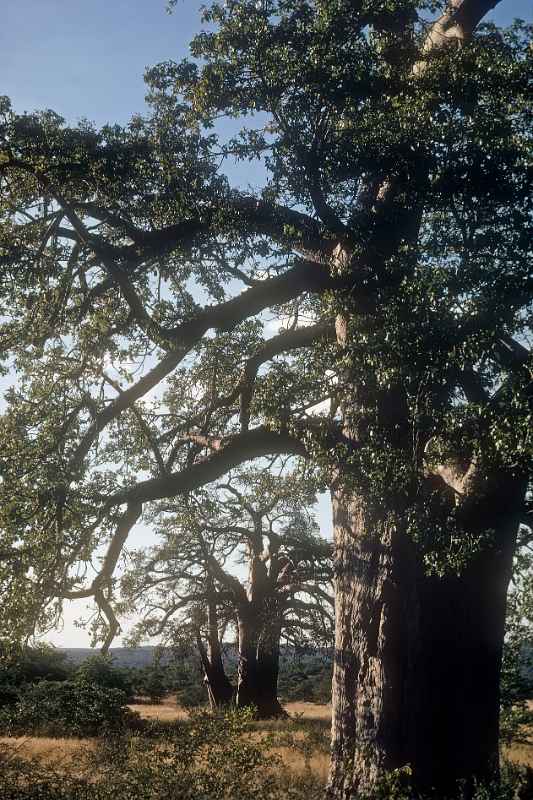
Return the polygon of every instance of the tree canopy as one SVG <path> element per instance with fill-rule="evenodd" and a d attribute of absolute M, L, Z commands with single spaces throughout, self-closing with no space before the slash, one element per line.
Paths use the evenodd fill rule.
<path fill-rule="evenodd" d="M 188 635 L 191 641 L 208 638 L 208 604 L 212 601 L 217 608 L 217 637 L 231 639 L 230 629 L 236 627 L 239 607 L 258 602 L 256 625 L 260 628 L 275 616 L 282 615 L 281 636 L 288 644 L 331 646 L 333 627 L 332 544 L 318 535 L 317 524 L 307 505 L 315 500 L 308 481 L 296 475 L 277 475 L 267 472 L 242 469 L 225 477 L 223 482 L 173 502 L 163 502 L 157 525 L 158 540 L 155 546 L 136 551 L 120 582 L 120 594 L 124 602 L 123 611 L 141 617 L 129 639 L 137 642 L 148 636 L 163 636 L 171 645 L 176 637 L 182 641 Z"/>
<path fill-rule="evenodd" d="M 17 374 L 2 421 L 2 481 L 3 595 L 19 620 L 22 596 L 34 618 L 45 600 L 60 595 L 101 594 L 143 505 L 206 484 L 247 459 L 284 452 L 312 458 L 324 482 L 347 474 L 370 490 L 375 505 L 426 481 L 428 469 L 458 487 L 437 464 L 502 460 L 520 470 L 529 464 L 529 357 L 524 338 L 530 326 L 531 139 L 528 76 L 531 65 L 530 28 L 521 23 L 502 33 L 487 25 L 460 47 L 427 47 L 428 38 L 442 35 L 426 21 L 436 3 L 328 3 L 278 2 L 215 4 L 203 14 L 208 27 L 192 41 L 192 61 L 159 64 L 146 73 L 152 112 L 122 128 L 67 127 L 52 111 L 18 116 L 3 102 L 1 131 L 2 351 Z M 401 385 L 412 445 L 410 453 L 395 444 L 384 396 Z M 231 188 L 222 170 L 225 158 L 245 160 L 264 184 L 254 192 Z M 357 383 L 357 445 L 344 433 L 337 409 Z M 83 585 L 79 568 L 110 539 L 97 579 Z M 241 132 L 226 141 L 215 130 L 219 117 L 243 119 Z M 349 313 L 350 323 L 337 343 L 334 322 Z M 460 14 L 476 16 L 475 4 L 463 3 Z M 326 400 L 331 410 L 309 413 Z"/>
<path fill-rule="evenodd" d="M 66 126 L 52 111 L 19 116 L 3 101 L 0 134 L 0 338 L 7 365 L 18 372 L 1 421 L 0 495 L 2 636 L 17 636 L 36 623 L 46 627 L 58 599 L 93 596 L 108 617 L 115 570 L 132 526 L 158 502 L 201 489 L 247 461 L 284 455 L 304 460 L 318 486 L 332 490 L 337 554 L 337 685 L 338 720 L 353 719 L 352 727 L 334 724 L 337 767 L 331 785 L 335 798 L 373 784 L 378 770 L 418 759 L 419 745 L 406 757 L 397 698 L 384 682 L 378 704 L 372 657 L 385 675 L 405 676 L 424 650 L 414 633 L 442 613 L 442 636 L 447 637 L 446 604 L 462 593 L 490 664 L 492 698 L 498 681 L 501 647 L 483 627 L 492 614 L 494 632 L 503 630 L 505 595 L 518 523 L 527 513 L 531 466 L 531 223 L 532 217 L 531 26 L 518 22 L 505 31 L 481 22 L 497 1 L 233 0 L 207 8 L 188 61 L 157 64 L 146 74 L 151 112 L 123 127 Z M 494 757 L 498 723 L 493 715 L 484 727 L 493 737 L 474 766 L 453 762 L 449 779 L 483 772 Z M 233 187 L 223 169 L 230 158 L 248 164 L 254 188 Z M 352 758 L 353 776 L 345 771 L 356 740 L 375 743 L 373 759 Z M 217 124 L 228 119 L 239 132 L 223 137 Z M 466 630 L 456 641 L 473 641 Z"/>

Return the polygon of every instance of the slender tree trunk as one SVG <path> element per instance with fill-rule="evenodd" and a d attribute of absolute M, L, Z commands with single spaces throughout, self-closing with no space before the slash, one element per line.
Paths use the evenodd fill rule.
<path fill-rule="evenodd" d="M 427 576 L 414 545 L 398 524 L 376 523 L 373 528 L 364 514 L 361 498 L 336 495 L 333 500 L 336 553 L 336 639 L 333 690 L 332 761 L 328 793 L 335 800 L 372 796 L 377 785 L 389 771 L 410 766 L 415 786 L 424 791 L 434 790 L 437 796 L 450 796 L 457 788 L 458 781 L 465 781 L 467 793 L 474 781 L 495 778 L 498 767 L 499 686 L 507 588 L 511 571 L 517 525 L 513 510 L 519 506 L 523 484 L 505 488 L 489 503 L 486 498 L 468 513 L 473 536 L 490 528 L 490 541 L 459 575 Z"/>
<path fill-rule="evenodd" d="M 197 638 L 197 644 L 204 672 L 211 709 L 221 708 L 231 704 L 234 699 L 234 689 L 226 674 L 222 658 L 218 627 L 218 615 L 215 601 L 209 601 L 207 607 L 207 649 L 204 645 L 198 631 Z"/>

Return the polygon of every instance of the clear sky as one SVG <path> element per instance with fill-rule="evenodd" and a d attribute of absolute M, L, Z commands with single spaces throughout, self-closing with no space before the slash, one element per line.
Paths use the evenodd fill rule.
<path fill-rule="evenodd" d="M 0 15 L 0 74 L 2 78 L 1 92 L 11 97 L 17 111 L 51 108 L 73 122 L 83 116 L 98 123 L 127 121 L 133 112 L 142 112 L 144 95 L 143 72 L 146 67 L 167 59 L 178 60 L 187 55 L 189 40 L 199 27 L 198 14 L 201 3 L 196 0 L 179 0 L 172 16 L 165 13 L 166 0 L 2 0 Z M 502 0 L 491 16 L 499 23 L 505 23 L 515 16 L 532 19 L 533 5 L 531 0 Z"/>
<path fill-rule="evenodd" d="M 179 60 L 188 55 L 188 43 L 199 27 L 199 10 L 201 3 L 196 0 L 179 0 L 172 16 L 165 12 L 166 0 L 0 0 L 0 93 L 10 97 L 17 112 L 49 108 L 61 114 L 72 124 L 85 117 L 99 125 L 116 122 L 124 124 L 133 114 L 145 111 L 143 74 L 146 67 L 168 59 Z M 74 626 L 73 621 L 84 610 L 85 602 L 68 604 L 63 631 L 47 638 L 60 646 L 88 646 L 89 640 L 85 631 Z M 502 0 L 490 17 L 499 24 L 507 24 L 514 16 L 532 20 L 533 0 Z M 326 497 L 321 497 L 319 517 L 323 533 L 327 536 L 331 530 L 329 503 Z M 139 528 L 131 544 L 138 546 L 147 541 L 147 532 Z M 246 175 L 245 183 L 254 183 L 253 176 Z"/>

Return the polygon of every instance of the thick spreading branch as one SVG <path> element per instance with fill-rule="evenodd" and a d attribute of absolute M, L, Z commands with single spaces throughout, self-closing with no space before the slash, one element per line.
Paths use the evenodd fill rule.
<path fill-rule="evenodd" d="M 125 489 L 107 498 L 102 498 L 104 503 L 109 507 L 126 503 L 142 503 L 172 497 L 198 488 L 219 478 L 233 468 L 253 459 L 271 455 L 291 454 L 304 457 L 308 454 L 302 442 L 287 433 L 271 431 L 263 427 L 258 428 L 230 437 L 225 444 L 201 461 L 169 475 L 147 480 Z"/>
<path fill-rule="evenodd" d="M 423 50 L 426 54 L 437 49 L 467 40 L 472 34 L 483 17 L 498 4 L 501 0 L 450 0 L 444 14 L 432 24 L 425 39 Z"/>
<path fill-rule="evenodd" d="M 210 329 L 230 330 L 244 320 L 270 306 L 283 303 L 295 298 L 304 291 L 317 291 L 328 286 L 331 282 L 323 270 L 305 262 L 301 262 L 280 276 L 266 280 L 242 293 L 238 296 L 216 306 L 209 306 L 171 331 L 177 347 L 165 355 L 158 364 L 129 389 L 125 390 L 111 403 L 97 415 L 79 443 L 72 459 L 72 467 L 78 466 L 84 459 L 99 435 L 106 426 L 158 384 L 175 369 L 190 351 Z"/>

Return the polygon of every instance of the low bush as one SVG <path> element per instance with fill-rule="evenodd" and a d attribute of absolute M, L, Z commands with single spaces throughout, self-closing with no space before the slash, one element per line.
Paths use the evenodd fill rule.
<path fill-rule="evenodd" d="M 66 653 L 49 644 L 40 644 L 33 647 L 25 646 L 9 654 L 3 653 L 0 647 L 0 684 L 18 687 L 43 680 L 52 681 L 62 681 L 70 678 L 72 671 L 72 665 L 69 661 Z"/>
<path fill-rule="evenodd" d="M 0 765 L 0 797 L 4 800 L 234 800 L 320 800 L 324 789 L 313 776 L 296 777 L 279 768 L 278 760 L 263 743 L 247 737 L 251 715 L 247 712 L 234 712 L 215 717 L 198 712 L 192 713 L 189 720 L 160 735 L 152 736 L 133 734 L 100 740 L 100 747 L 86 768 L 87 778 L 61 776 L 44 768 L 7 758 Z"/>
<path fill-rule="evenodd" d="M 135 673 L 133 670 L 117 666 L 112 656 L 99 654 L 95 654 L 86 658 L 77 668 L 72 677 L 76 683 L 96 685 L 108 689 L 117 689 L 123 692 L 130 701 L 136 693 L 135 680 Z"/>
<path fill-rule="evenodd" d="M 324 785 L 312 774 L 310 761 L 314 752 L 327 750 L 327 735 L 322 726 L 299 720 L 290 721 L 286 730 L 259 737 L 251 711 L 233 711 L 216 717 L 200 711 L 191 713 L 189 720 L 178 722 L 170 728 L 158 725 L 141 732 L 129 732 L 100 738 L 95 752 L 89 748 L 75 775 L 52 770 L 36 761 L 29 762 L 17 757 L 17 745 L 0 750 L 0 799 L 5 800 L 257 800 L 323 800 Z M 477 787 L 473 792 L 458 791 L 455 800 L 526 800 L 532 796 L 532 771 L 507 764 L 503 769 L 501 784 Z M 410 787 L 410 773 L 408 769 L 391 772 L 373 794 L 372 800 L 423 800 Z M 307 767 L 300 773 L 284 767 L 275 752 L 286 747 L 304 755 Z M 424 800 L 444 800 L 433 797 Z"/>
<path fill-rule="evenodd" d="M 170 676 L 168 667 L 163 667 L 156 665 L 151 665 L 138 671 L 136 678 L 136 692 L 142 696 L 148 697 L 152 703 L 159 704 L 169 689 Z"/>
<path fill-rule="evenodd" d="M 0 684 L 0 710 L 7 708 L 14 707 L 17 703 L 19 699 L 19 690 L 16 686 L 9 684 Z"/>
<path fill-rule="evenodd" d="M 137 716 L 126 707 L 126 695 L 120 690 L 77 681 L 42 681 L 37 684 L 28 686 L 20 692 L 16 702 L 0 711 L 0 728 L 5 732 L 11 734 L 23 733 L 28 734 L 78 736 L 89 736 L 122 729 Z"/>

